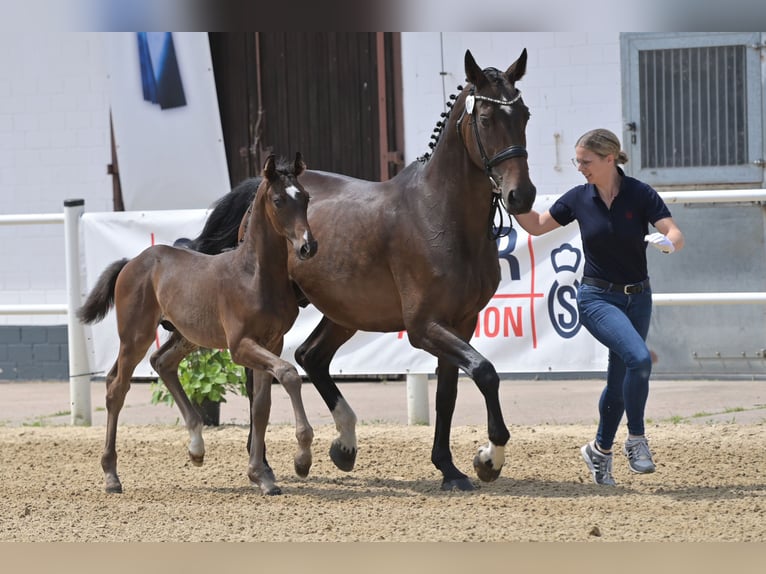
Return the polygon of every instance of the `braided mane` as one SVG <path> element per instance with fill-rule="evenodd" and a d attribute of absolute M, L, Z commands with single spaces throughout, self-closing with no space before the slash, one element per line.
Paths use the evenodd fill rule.
<path fill-rule="evenodd" d="M 446 102 L 447 111 L 440 114 L 441 120 L 437 122 L 436 126 L 433 131 L 430 138 L 432 140 L 429 144 L 429 148 L 433 151 L 437 144 L 445 126 L 447 125 L 454 102 L 459 96 L 455 94 L 451 94 L 447 103 Z M 416 159 L 422 163 L 426 163 L 431 157 L 431 152 L 427 152 Z M 463 91 L 463 86 L 457 86 L 458 94 Z"/>

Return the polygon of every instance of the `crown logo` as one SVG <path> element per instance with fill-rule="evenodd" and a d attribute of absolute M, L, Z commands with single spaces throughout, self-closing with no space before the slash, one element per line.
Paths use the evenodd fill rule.
<path fill-rule="evenodd" d="M 581 252 L 577 249 L 573 248 L 569 243 L 563 243 L 558 249 L 554 249 L 551 253 L 551 260 L 554 271 L 557 273 L 564 271 L 576 272 L 579 266 L 581 258 Z"/>

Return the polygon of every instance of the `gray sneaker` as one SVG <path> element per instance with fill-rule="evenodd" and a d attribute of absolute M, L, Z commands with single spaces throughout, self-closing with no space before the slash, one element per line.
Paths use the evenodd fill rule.
<path fill-rule="evenodd" d="M 656 467 L 653 461 L 651 452 L 646 437 L 639 437 L 641 438 L 629 439 L 625 442 L 624 448 L 624 452 L 627 457 L 631 471 L 638 473 L 651 473 L 655 471 Z"/>
<path fill-rule="evenodd" d="M 595 446 L 595 440 L 581 447 L 581 454 L 591 472 L 595 484 L 614 486 L 616 483 L 612 475 L 612 464 L 613 458 L 612 454 L 606 454 L 599 452 Z"/>

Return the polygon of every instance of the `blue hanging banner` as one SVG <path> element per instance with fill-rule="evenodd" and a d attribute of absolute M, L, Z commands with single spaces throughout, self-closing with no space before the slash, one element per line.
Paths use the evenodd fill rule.
<path fill-rule="evenodd" d="M 176 56 L 172 32 L 138 32 L 137 35 L 142 87 L 144 100 L 157 104 L 163 109 L 167 109 L 185 106 L 186 102 L 183 86 Z"/>

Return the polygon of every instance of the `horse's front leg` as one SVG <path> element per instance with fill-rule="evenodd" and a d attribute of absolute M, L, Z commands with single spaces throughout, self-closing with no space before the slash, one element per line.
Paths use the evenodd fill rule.
<path fill-rule="evenodd" d="M 251 404 L 251 437 L 248 472 L 248 476 L 252 484 L 257 485 L 264 495 L 278 495 L 283 492 L 276 483 L 273 471 L 265 462 L 265 435 L 269 420 L 271 404 L 271 375 L 262 371 L 253 371 L 253 390 Z"/>
<path fill-rule="evenodd" d="M 467 476 L 454 465 L 450 447 L 451 425 L 457 398 L 457 390 L 458 368 L 452 364 L 439 359 L 437 373 L 437 386 L 435 398 L 436 421 L 435 422 L 434 439 L 431 456 L 431 461 L 443 475 L 442 490 L 452 490 L 469 491 L 474 490 L 474 486 Z"/>
<path fill-rule="evenodd" d="M 235 362 L 248 366 L 254 369 L 261 369 L 276 378 L 285 389 L 290 398 L 295 418 L 296 429 L 295 434 L 298 444 L 298 450 L 294 458 L 294 462 L 296 474 L 303 477 L 308 475 L 312 462 L 311 446 L 313 442 L 314 432 L 306 414 L 302 399 L 302 380 L 295 367 L 283 360 L 275 353 L 259 345 L 253 339 L 243 339 L 231 348 L 232 358 Z M 256 407 L 257 387 L 259 382 L 264 385 L 270 385 L 270 378 L 254 373 L 254 394 L 252 416 L 253 420 L 252 429 L 253 434 L 250 460 L 253 464 L 258 428 L 259 423 L 263 425 L 264 433 L 268 420 L 268 411 L 263 417 L 263 410 L 259 411 L 261 419 L 256 419 Z M 262 464 L 265 450 L 258 453 L 261 459 L 258 463 Z M 281 342 L 273 347 L 277 353 L 281 348 Z"/>
<path fill-rule="evenodd" d="M 475 319 L 463 325 L 466 341 L 443 326 L 432 321 L 419 338 L 416 330 L 414 341 L 412 332 L 408 331 L 413 345 L 427 350 L 439 358 L 436 406 L 436 424 L 432 460 L 444 475 L 442 489 L 472 490 L 472 486 L 465 477 L 453 464 L 449 445 L 452 419 L 457 395 L 457 369 L 461 368 L 473 379 L 483 396 L 487 407 L 489 444 L 480 448 L 473 462 L 478 478 L 485 482 L 494 481 L 499 475 L 505 460 L 505 446 L 511 436 L 504 422 L 499 399 L 499 376 L 491 363 L 466 342 L 475 325 Z"/>
<path fill-rule="evenodd" d="M 338 349 L 354 335 L 355 331 L 342 327 L 323 317 L 319 324 L 304 343 L 299 346 L 295 353 L 296 362 L 304 369 L 330 411 L 339 434 L 332 442 L 329 454 L 336 467 L 344 471 L 350 471 L 354 468 L 357 452 L 356 424 L 358 419 L 330 375 L 329 366 Z"/>
<path fill-rule="evenodd" d="M 249 454 L 251 450 L 253 434 L 252 427 L 253 420 L 252 417 L 253 399 L 254 393 L 253 389 L 254 381 L 254 370 L 248 367 L 245 367 L 245 387 L 248 400 L 249 423 L 249 431 L 246 446 L 246 450 Z M 264 447 L 264 454 L 263 461 L 264 465 L 270 468 L 267 458 L 265 445 Z M 271 381 L 277 381 L 275 379 L 271 378 Z"/>
<path fill-rule="evenodd" d="M 203 420 L 200 414 L 192 405 L 178 378 L 178 367 L 183 358 L 199 347 L 186 339 L 176 330 L 161 347 L 151 355 L 150 362 L 172 396 L 183 417 L 189 436 L 188 456 L 193 465 L 200 466 L 204 463 L 205 447 L 202 435 Z"/>

